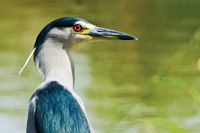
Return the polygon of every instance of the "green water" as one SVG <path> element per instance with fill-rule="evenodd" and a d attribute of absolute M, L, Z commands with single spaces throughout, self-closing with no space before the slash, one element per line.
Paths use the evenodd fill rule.
<path fill-rule="evenodd" d="M 113 41 L 97 42 L 86 45 L 74 53 L 73 56 L 76 68 L 76 83 L 75 87 L 76 91 L 84 101 L 89 118 L 95 130 L 99 133 L 199 133 L 200 129 L 200 72 L 198 69 L 198 65 L 200 45 L 200 0 L 153 0 L 149 1 L 123 0 L 110 0 L 94 1 L 90 0 L 40 1 L 9 1 L 1 0 L 0 5 L 0 76 L 0 133 L 20 133 L 25 132 L 28 100 L 35 89 L 42 81 L 42 79 L 34 65 L 32 59 L 20 77 L 18 73 L 33 47 L 36 37 L 42 28 L 48 23 L 54 19 L 65 16 L 73 16 L 83 18 L 96 25 L 103 27 L 126 32 L 135 36 L 140 40 L 137 41 Z"/>

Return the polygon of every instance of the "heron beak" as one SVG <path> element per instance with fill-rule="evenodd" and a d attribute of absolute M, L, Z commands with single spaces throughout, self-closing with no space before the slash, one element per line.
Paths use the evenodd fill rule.
<path fill-rule="evenodd" d="M 118 31 L 113 30 L 99 27 L 95 27 L 87 34 L 89 35 L 93 37 L 93 38 L 106 39 L 114 39 L 129 40 L 137 40 L 137 38 L 133 36 L 126 33 L 125 33 Z"/>

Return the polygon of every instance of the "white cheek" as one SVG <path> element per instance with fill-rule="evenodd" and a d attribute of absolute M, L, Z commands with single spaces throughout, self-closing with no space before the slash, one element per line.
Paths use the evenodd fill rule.
<path fill-rule="evenodd" d="M 62 38 L 66 38 L 66 40 L 69 36 L 71 32 L 70 29 L 71 28 L 61 28 L 63 29 L 59 28 L 55 27 L 56 28 L 51 29 L 49 33 L 48 32 L 48 36 L 53 37 Z"/>

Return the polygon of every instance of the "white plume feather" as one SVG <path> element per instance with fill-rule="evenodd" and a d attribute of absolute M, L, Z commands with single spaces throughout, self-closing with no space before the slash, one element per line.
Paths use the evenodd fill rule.
<path fill-rule="evenodd" d="M 18 74 L 20 75 L 21 73 L 24 69 L 28 63 L 34 52 L 35 52 L 36 48 L 35 47 L 27 59 L 25 63 L 21 69 Z"/>

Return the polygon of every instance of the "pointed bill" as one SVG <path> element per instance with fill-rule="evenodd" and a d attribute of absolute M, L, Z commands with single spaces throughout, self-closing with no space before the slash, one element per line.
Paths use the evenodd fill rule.
<path fill-rule="evenodd" d="M 137 40 L 137 38 L 133 36 L 126 33 L 114 30 L 103 28 L 99 27 L 95 27 L 87 34 L 92 36 L 93 36 L 93 37 L 105 39 L 107 38 L 108 39 L 114 39 L 129 40 Z"/>

